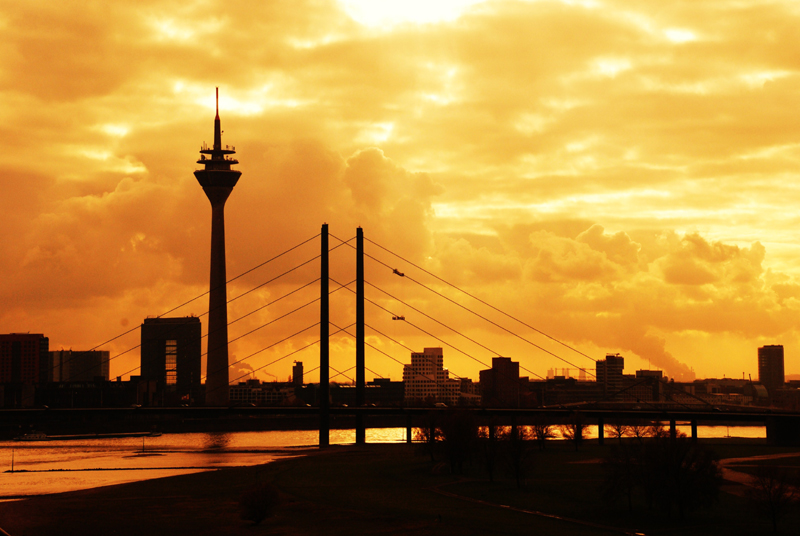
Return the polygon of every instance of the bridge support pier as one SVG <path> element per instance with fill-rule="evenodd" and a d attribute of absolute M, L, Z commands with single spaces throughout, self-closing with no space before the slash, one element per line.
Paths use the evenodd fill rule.
<path fill-rule="evenodd" d="M 411 444 L 413 440 L 412 435 L 412 428 L 413 420 L 411 414 L 407 415 L 406 430 L 406 442 L 407 444 Z"/>
<path fill-rule="evenodd" d="M 364 292 L 364 249 L 363 228 L 357 227 L 357 257 L 356 298 L 356 406 L 360 408 L 365 406 L 365 335 Z M 356 444 L 362 445 L 366 443 L 366 430 L 363 415 L 359 412 L 356 416 L 355 431 Z"/>
<path fill-rule="evenodd" d="M 692 419 L 691 424 L 691 436 L 692 442 L 696 443 L 698 438 L 697 433 L 697 421 Z"/>
<path fill-rule="evenodd" d="M 604 445 L 604 418 L 602 417 L 598 417 L 597 419 L 598 435 L 598 444 L 600 445 Z"/>
<path fill-rule="evenodd" d="M 674 440 L 677 438 L 677 434 L 676 421 L 672 418 L 669 422 L 669 433 L 670 439 Z"/>
<path fill-rule="evenodd" d="M 328 224 L 323 224 L 321 232 L 321 266 L 320 289 L 320 371 L 319 394 L 319 415 L 320 419 L 319 430 L 319 447 L 326 447 L 330 445 L 329 437 L 330 425 L 329 357 L 329 270 L 328 247 Z"/>
<path fill-rule="evenodd" d="M 776 416 L 768 419 L 766 422 L 767 444 L 772 445 L 793 446 L 800 445 L 800 418 L 793 416 Z"/>

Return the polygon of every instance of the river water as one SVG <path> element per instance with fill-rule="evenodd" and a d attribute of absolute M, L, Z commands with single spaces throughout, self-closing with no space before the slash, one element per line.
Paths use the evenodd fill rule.
<path fill-rule="evenodd" d="M 282 457 L 302 455 L 303 449 L 316 447 L 318 443 L 318 431 L 276 431 L 254 432 L 166 434 L 158 437 L 72 440 L 66 441 L 20 442 L 10 441 L 0 442 L 0 501 L 33 495 L 63 492 L 228 467 L 263 464 Z M 698 436 L 702 438 L 731 437 L 766 438 L 765 427 L 723 426 L 698 426 Z M 402 428 L 368 429 L 366 437 L 368 443 L 404 443 L 406 430 Z M 330 430 L 330 444 L 351 444 L 355 442 L 355 430 Z M 590 426 L 587 430 L 589 438 L 597 438 L 597 426 Z M 690 428 L 679 426 L 679 431 L 690 435 Z"/>

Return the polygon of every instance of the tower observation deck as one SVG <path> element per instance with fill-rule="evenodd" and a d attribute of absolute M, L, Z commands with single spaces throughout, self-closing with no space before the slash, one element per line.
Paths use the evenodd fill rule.
<path fill-rule="evenodd" d="M 214 123 L 214 142 L 212 148 L 208 148 L 204 143 L 200 150 L 201 156 L 197 163 L 203 165 L 203 169 L 195 170 L 194 174 L 209 200 L 212 208 L 212 223 L 211 244 L 207 364 L 206 379 L 206 406 L 227 406 L 229 401 L 228 347 L 225 235 L 224 210 L 225 203 L 241 175 L 240 171 L 231 169 L 231 165 L 239 163 L 228 155 L 236 154 L 234 148 L 222 145 L 218 93 L 217 87 L 216 96 L 216 115 Z"/>

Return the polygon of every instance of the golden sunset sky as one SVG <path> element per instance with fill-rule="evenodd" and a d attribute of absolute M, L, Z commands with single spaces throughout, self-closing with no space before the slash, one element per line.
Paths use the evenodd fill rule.
<path fill-rule="evenodd" d="M 596 359 L 616 351 L 626 357 L 626 372 L 661 367 L 672 378 L 757 376 L 757 346 L 784 344 L 787 374 L 799 373 L 800 278 L 798 225 L 800 145 L 800 3 L 784 2 L 587 0 L 583 1 L 374 0 L 47 2 L 23 1 L 0 4 L 0 80 L 3 148 L 0 244 L 0 331 L 45 333 L 53 349 L 94 347 L 207 291 L 211 207 L 193 175 L 202 142 L 213 142 L 214 88 L 219 85 L 223 143 L 236 146 L 242 178 L 227 203 L 228 275 L 235 276 L 316 235 L 325 221 L 336 238 L 351 239 L 358 224 L 372 240 Z M 519 360 L 532 377 L 569 365 L 473 316 L 370 259 L 366 280 L 485 345 L 480 348 L 368 285 L 367 297 L 409 321 L 404 324 L 370 303 L 367 309 L 369 343 L 405 363 L 410 351 L 377 334 L 373 327 L 419 352 L 425 346 L 445 346 L 445 364 L 455 375 L 474 378 L 495 354 Z M 318 304 L 243 336 L 316 297 L 316 284 L 231 325 L 231 360 L 246 359 L 231 373 L 231 380 L 316 340 L 318 327 L 278 343 L 317 321 Z M 366 252 L 565 359 L 593 371 L 592 361 L 480 305 L 368 243 Z M 317 278 L 318 260 L 229 304 L 229 320 L 238 318 Z M 319 254 L 318 240 L 229 284 L 230 299 Z M 138 330 L 100 347 L 112 351 L 111 376 L 138 374 Z M 255 377 L 287 379 L 294 358 L 311 370 L 319 363 L 316 346 L 260 369 Z M 355 279 L 355 254 L 346 245 L 331 253 L 332 277 L 341 284 Z M 332 322 L 341 328 L 354 322 L 354 295 L 342 289 L 332 296 Z M 367 379 L 379 375 L 401 379 L 403 366 L 369 347 Z M 352 337 L 339 333 L 332 337 L 332 366 L 343 372 L 354 364 Z M 170 315 L 202 315 L 208 307 L 205 296 Z M 435 340 L 433 334 L 472 357 Z"/>

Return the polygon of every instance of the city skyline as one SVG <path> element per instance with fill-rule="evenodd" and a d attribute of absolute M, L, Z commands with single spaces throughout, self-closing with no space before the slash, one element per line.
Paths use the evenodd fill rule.
<path fill-rule="evenodd" d="M 248 179 L 229 202 L 228 275 L 233 277 L 316 234 L 324 221 L 339 238 L 350 239 L 359 224 L 367 237 L 599 360 L 608 353 L 622 353 L 632 369 L 656 367 L 673 377 L 692 368 L 698 377 L 757 375 L 756 348 L 777 343 L 786 347 L 786 375 L 798 373 L 800 269 L 793 260 L 798 244 L 794 231 L 799 126 L 792 97 L 798 75 L 792 51 L 800 45 L 789 31 L 799 14 L 790 2 L 743 8 L 722 2 L 707 7 L 665 2 L 656 10 L 628 2 L 469 2 L 387 4 L 384 12 L 374 11 L 374 3 L 318 2 L 291 7 L 226 8 L 224 17 L 209 17 L 212 8 L 153 3 L 149 7 L 43 6 L 27 2 L 3 7 L 4 54 L 4 176 L 0 332 L 44 333 L 53 348 L 91 348 L 208 290 L 208 206 L 192 175 L 198 142 L 208 138 L 214 86 L 221 86 L 220 109 Z M 442 318 L 489 347 L 543 376 L 549 368 L 568 366 L 436 301 L 369 260 L 366 279 Z M 305 316 L 231 344 L 231 360 L 242 358 L 309 324 Z M 419 351 L 437 343 L 368 305 L 366 320 Z M 230 304 L 233 319 L 313 278 L 313 269 Z M 306 295 L 240 321 L 232 339 L 311 299 Z M 353 339 L 334 333 L 330 361 L 340 371 L 355 363 Z M 245 363 L 255 369 L 317 338 L 311 333 L 253 357 Z M 356 262 L 347 247 L 332 253 L 332 277 L 347 284 Z M 402 366 L 367 350 L 367 367 L 395 380 L 402 376 Z M 473 379 L 484 366 L 447 349 L 451 371 Z M 350 298 L 333 297 L 331 320 L 347 325 L 354 316 Z M 367 288 L 367 296 L 418 324 L 414 311 Z M 231 284 L 229 297 L 245 292 L 270 277 L 257 272 Z M 265 370 L 287 377 L 294 359 L 313 362 L 314 349 Z M 135 368 L 137 355 L 112 360 L 112 378 Z M 408 353 L 367 330 L 368 341 L 401 358 Z M 571 361 L 582 358 L 545 340 L 533 339 Z M 100 348 L 114 355 L 136 344 L 122 340 Z M 406 266 L 366 244 L 368 253 L 405 270 Z M 173 314 L 204 314 L 202 299 Z M 459 347 L 459 338 L 436 326 L 436 333 Z M 469 349 L 486 364 L 491 353 Z"/>

